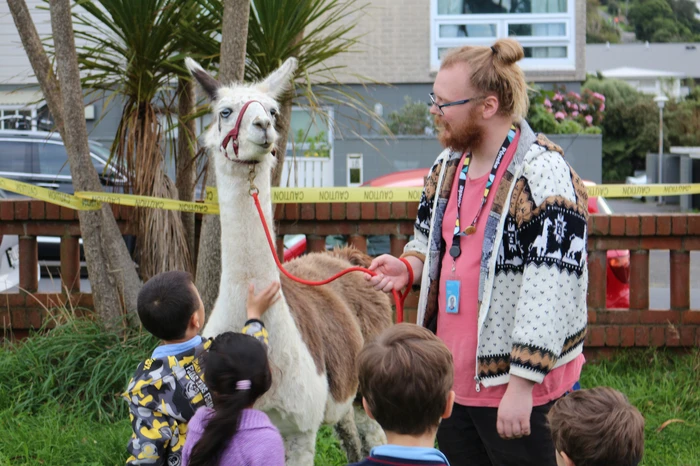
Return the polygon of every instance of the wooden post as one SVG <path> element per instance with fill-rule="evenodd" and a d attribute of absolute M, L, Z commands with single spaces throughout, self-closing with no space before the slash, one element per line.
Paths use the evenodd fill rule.
<path fill-rule="evenodd" d="M 588 307 L 595 309 L 605 309 L 606 305 L 606 291 L 607 269 L 607 252 L 604 250 L 592 250 L 589 255 L 589 264 L 588 262 L 589 274 L 588 301 Z"/>
<path fill-rule="evenodd" d="M 19 286 L 24 290 L 30 292 L 36 292 L 38 288 L 38 282 L 39 278 L 38 271 L 38 245 L 36 236 L 21 236 L 19 239 L 19 256 L 20 278 Z"/>
<path fill-rule="evenodd" d="M 74 236 L 62 236 L 60 246 L 60 253 L 61 275 L 62 286 L 68 293 L 80 291 L 80 249 L 79 238 Z"/>
<path fill-rule="evenodd" d="M 367 238 L 364 236 L 355 234 L 350 236 L 348 244 L 363 252 L 367 253 Z"/>
<path fill-rule="evenodd" d="M 690 306 L 690 255 L 689 251 L 670 250 L 670 288 L 671 294 L 670 298 L 671 309 L 676 310 L 687 310 Z"/>
<path fill-rule="evenodd" d="M 649 250 L 632 250 L 630 253 L 630 309 L 634 309 L 645 310 L 649 308 Z"/>

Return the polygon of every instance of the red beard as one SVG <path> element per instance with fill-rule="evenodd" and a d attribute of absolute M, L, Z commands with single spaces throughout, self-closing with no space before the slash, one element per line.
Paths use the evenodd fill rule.
<path fill-rule="evenodd" d="M 443 147 L 452 149 L 459 152 L 465 152 L 480 145 L 484 136 L 484 132 L 478 122 L 477 112 L 477 108 L 472 108 L 469 112 L 467 119 L 459 122 L 457 125 L 451 125 L 443 121 L 439 115 L 435 115 L 435 121 L 436 127 L 440 128 L 438 134 L 438 139 Z"/>

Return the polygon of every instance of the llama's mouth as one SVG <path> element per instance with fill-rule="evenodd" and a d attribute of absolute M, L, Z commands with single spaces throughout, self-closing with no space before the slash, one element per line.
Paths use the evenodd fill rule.
<path fill-rule="evenodd" d="M 257 160 L 245 160 L 235 159 L 231 159 L 231 161 L 232 161 L 239 164 L 248 165 L 252 165 L 257 164 L 260 162 Z"/>
<path fill-rule="evenodd" d="M 262 144 L 256 143 L 256 145 L 267 151 L 271 150 L 272 149 L 274 144 L 271 142 L 267 142 Z"/>

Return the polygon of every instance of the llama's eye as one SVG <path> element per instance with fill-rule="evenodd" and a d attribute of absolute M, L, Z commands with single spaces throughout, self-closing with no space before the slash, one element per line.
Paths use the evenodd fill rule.
<path fill-rule="evenodd" d="M 273 118 L 276 118 L 278 114 L 278 112 L 275 108 L 271 108 L 273 109 L 270 109 L 270 113 Z"/>
<path fill-rule="evenodd" d="M 231 109 L 227 108 L 226 108 L 222 110 L 221 110 L 220 114 L 222 118 L 228 118 L 231 114 L 232 113 Z"/>

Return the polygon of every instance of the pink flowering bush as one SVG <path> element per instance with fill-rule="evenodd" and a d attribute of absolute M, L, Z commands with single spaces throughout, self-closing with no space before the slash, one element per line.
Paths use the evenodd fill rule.
<path fill-rule="evenodd" d="M 543 104 L 549 113 L 553 113 L 558 120 L 568 119 L 576 121 L 584 127 L 598 126 L 602 123 L 603 115 L 605 108 L 605 98 L 602 94 L 586 89 L 580 94 L 572 91 L 568 92 L 561 89 L 554 89 L 552 99 L 545 97 Z M 546 102 L 550 102 L 549 107 Z"/>
<path fill-rule="evenodd" d="M 573 132 L 600 133 L 600 126 L 602 122 L 605 109 L 605 95 L 586 89 L 581 94 L 571 91 L 567 92 L 563 86 L 550 91 L 539 90 L 531 95 L 531 104 L 528 117 L 536 131 L 548 133 L 565 133 Z"/>

